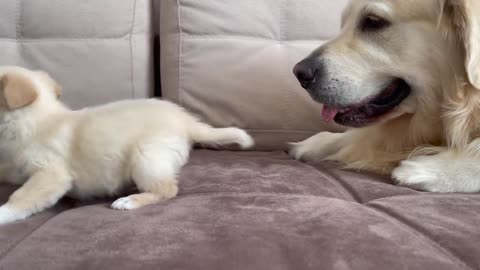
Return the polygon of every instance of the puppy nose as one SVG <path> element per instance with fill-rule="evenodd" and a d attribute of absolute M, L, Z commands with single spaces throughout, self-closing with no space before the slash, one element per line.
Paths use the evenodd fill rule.
<path fill-rule="evenodd" d="M 316 78 L 317 69 L 314 64 L 313 60 L 306 58 L 308 59 L 303 60 L 294 66 L 293 72 L 296 77 L 302 86 L 303 88 L 307 88 L 310 85 L 315 82 Z"/>

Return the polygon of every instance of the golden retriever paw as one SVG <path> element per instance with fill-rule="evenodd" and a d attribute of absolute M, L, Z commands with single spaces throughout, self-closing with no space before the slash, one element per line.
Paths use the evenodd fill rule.
<path fill-rule="evenodd" d="M 340 149 L 341 145 L 339 142 L 343 135 L 342 133 L 338 133 L 322 132 L 303 141 L 298 143 L 291 143 L 291 148 L 288 154 L 294 159 L 302 161 L 320 161 L 335 153 Z"/>
<path fill-rule="evenodd" d="M 447 169 L 449 168 L 441 161 L 445 161 L 437 156 L 420 156 L 408 160 L 402 161 L 399 167 L 393 170 L 392 175 L 393 180 L 399 185 L 423 191 L 443 193 L 456 192 L 451 182 L 455 179 L 449 179 Z"/>

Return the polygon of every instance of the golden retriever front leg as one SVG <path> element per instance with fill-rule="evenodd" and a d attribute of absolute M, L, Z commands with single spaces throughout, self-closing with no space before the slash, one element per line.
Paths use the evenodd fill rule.
<path fill-rule="evenodd" d="M 339 151 L 344 146 L 345 140 L 349 133 L 338 133 L 322 132 L 307 139 L 301 142 L 297 143 L 291 143 L 292 147 L 289 152 L 290 156 L 291 156 L 297 160 L 306 161 L 321 161 L 325 159 Z"/>
<path fill-rule="evenodd" d="M 445 150 L 435 155 L 423 156 L 417 156 L 403 162 L 393 171 L 392 176 L 398 185 L 409 187 L 423 191 L 443 193 L 452 193 L 456 192 L 469 193 L 473 193 L 480 192 L 480 157 L 474 148 L 463 150 Z"/>
<path fill-rule="evenodd" d="M 52 206 L 70 190 L 72 185 L 71 179 L 68 174 L 64 173 L 59 170 L 47 170 L 43 171 L 40 171 L 31 176 L 26 183 L 11 195 L 7 203 L 0 207 L 0 224 L 5 224 L 26 218 L 47 208 Z"/>

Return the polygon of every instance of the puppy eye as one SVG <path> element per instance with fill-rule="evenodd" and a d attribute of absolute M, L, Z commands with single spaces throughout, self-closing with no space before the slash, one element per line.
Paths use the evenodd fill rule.
<path fill-rule="evenodd" d="M 375 15 L 368 15 L 362 20 L 361 25 L 361 30 L 364 32 L 378 31 L 383 29 L 391 25 L 392 24 L 388 21 L 382 18 Z"/>

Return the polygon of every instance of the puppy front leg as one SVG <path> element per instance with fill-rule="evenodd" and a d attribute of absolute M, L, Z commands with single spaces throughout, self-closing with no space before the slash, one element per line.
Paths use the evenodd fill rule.
<path fill-rule="evenodd" d="M 5 224 L 26 218 L 31 215 L 39 212 L 47 208 L 52 206 L 70 190 L 72 185 L 71 177 L 69 177 L 66 173 L 56 170 L 47 170 L 43 171 L 40 171 L 31 176 L 26 183 L 11 195 L 7 203 L 0 207 L 0 224 Z"/>

